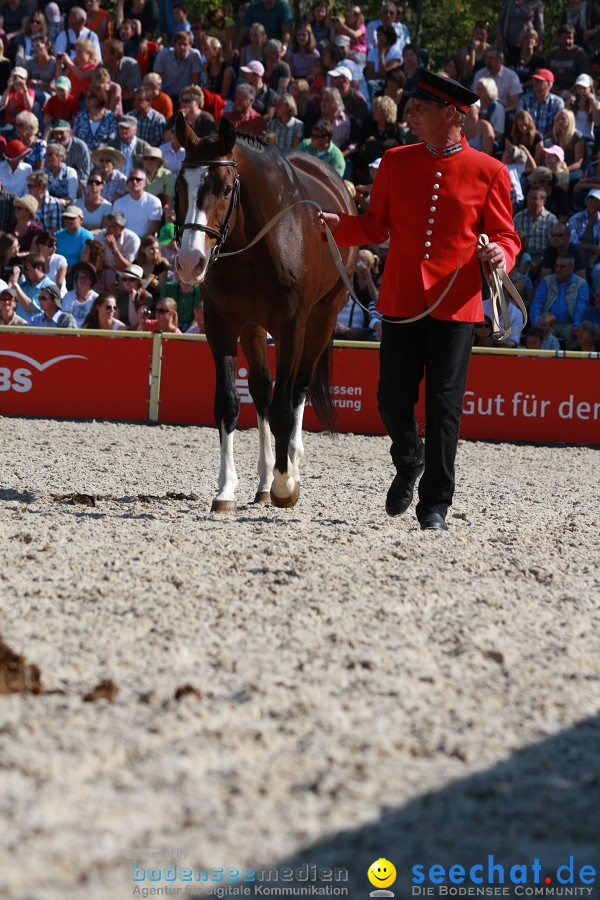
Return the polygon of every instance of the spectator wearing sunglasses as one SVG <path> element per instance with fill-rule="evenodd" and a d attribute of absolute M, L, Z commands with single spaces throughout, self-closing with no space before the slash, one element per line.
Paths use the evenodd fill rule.
<path fill-rule="evenodd" d="M 328 119 L 321 118 L 314 125 L 311 132 L 311 137 L 303 140 L 297 147 L 298 151 L 305 152 L 320 158 L 334 168 L 337 173 L 343 178 L 346 162 L 341 150 L 332 142 L 333 132 L 333 128 Z"/>
<path fill-rule="evenodd" d="M 543 278 L 553 273 L 557 257 L 561 255 L 573 256 L 575 263 L 575 274 L 581 278 L 586 278 L 587 260 L 585 253 L 579 244 L 571 244 L 571 235 L 569 225 L 565 223 L 559 222 L 550 230 L 550 244 L 543 253 L 541 265 L 541 277 Z"/>
<path fill-rule="evenodd" d="M 104 291 L 95 298 L 89 311 L 83 323 L 82 328 L 89 329 L 116 330 L 127 330 L 127 325 L 117 318 L 117 313 L 118 307 L 115 295 L 112 291 Z"/>
<path fill-rule="evenodd" d="M 128 227 L 141 237 L 150 234 L 155 234 L 158 229 L 162 215 L 162 206 L 159 199 L 146 191 L 146 174 L 144 170 L 137 168 L 133 168 L 128 177 L 128 194 L 115 201 L 113 209 L 124 214 Z"/>
<path fill-rule="evenodd" d="M 393 3 L 386 2 L 382 4 L 379 17 L 370 21 L 367 25 L 366 32 L 367 52 L 377 48 L 377 30 L 381 25 L 393 27 L 397 37 L 396 44 L 397 49 L 399 49 L 401 54 L 405 45 L 410 42 L 410 35 L 407 27 L 402 21 L 405 11 L 403 3 L 397 6 Z"/>
<path fill-rule="evenodd" d="M 20 65 L 26 59 L 30 59 L 33 55 L 33 46 L 36 40 L 40 38 L 46 38 L 48 33 L 48 25 L 45 17 L 42 12 L 37 11 L 30 16 L 23 30 L 23 34 L 16 41 L 17 47 L 15 55 L 15 62 Z"/>
<path fill-rule="evenodd" d="M 83 226 L 93 232 L 100 230 L 103 224 L 104 216 L 112 211 L 112 204 L 102 197 L 102 191 L 104 184 L 104 178 L 100 169 L 92 171 L 87 182 L 85 196 L 81 206 L 83 214 Z"/>
<path fill-rule="evenodd" d="M 177 302 L 172 298 L 162 298 L 157 304 L 155 311 L 156 318 L 147 317 L 149 312 L 145 307 L 141 307 L 138 311 L 138 323 L 137 330 L 154 332 L 158 331 L 166 333 L 180 334 L 182 333 L 178 326 L 178 321 Z"/>
<path fill-rule="evenodd" d="M 35 315 L 32 319 L 30 324 L 35 327 L 72 328 L 76 328 L 77 324 L 75 318 L 71 313 L 62 310 L 62 300 L 60 292 L 57 286 L 52 284 L 46 286 L 40 293 L 39 300 L 41 308 L 41 312 Z"/>

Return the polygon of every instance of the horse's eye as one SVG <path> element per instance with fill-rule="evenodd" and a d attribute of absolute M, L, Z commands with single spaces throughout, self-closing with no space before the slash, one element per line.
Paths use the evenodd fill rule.
<path fill-rule="evenodd" d="M 224 190 L 223 191 L 223 195 L 224 197 L 228 197 L 231 193 L 232 191 L 232 187 L 230 186 L 225 186 Z"/>

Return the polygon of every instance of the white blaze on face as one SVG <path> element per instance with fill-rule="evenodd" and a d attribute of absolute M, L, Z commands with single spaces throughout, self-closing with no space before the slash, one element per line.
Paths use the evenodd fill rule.
<path fill-rule="evenodd" d="M 187 228 L 181 231 L 180 249 L 176 257 L 176 268 L 183 281 L 189 284 L 201 283 L 204 279 L 209 252 L 206 247 L 206 240 L 207 236 L 205 232 Z M 205 165 L 185 170 L 183 174 L 187 186 L 188 200 L 185 221 L 181 223 L 181 227 L 185 224 L 207 225 L 207 218 L 205 212 L 197 208 L 197 198 L 200 190 L 203 185 L 209 170 Z"/>

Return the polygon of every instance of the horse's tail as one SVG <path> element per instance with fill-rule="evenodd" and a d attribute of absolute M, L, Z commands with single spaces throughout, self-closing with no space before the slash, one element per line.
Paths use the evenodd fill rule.
<path fill-rule="evenodd" d="M 331 355 L 332 341 L 330 340 L 317 362 L 314 379 L 309 391 L 309 398 L 320 421 L 326 430 L 334 433 L 337 429 L 337 417 L 330 390 L 331 380 Z"/>

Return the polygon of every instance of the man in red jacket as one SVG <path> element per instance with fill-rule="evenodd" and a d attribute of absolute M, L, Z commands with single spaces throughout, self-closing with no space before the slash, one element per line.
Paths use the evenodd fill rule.
<path fill-rule="evenodd" d="M 328 223 L 340 247 L 390 241 L 378 305 L 382 315 L 396 321 L 382 323 L 378 401 L 380 413 L 392 441 L 391 454 L 397 472 L 386 498 L 386 511 L 391 517 L 404 513 L 410 505 L 417 477 L 422 474 L 416 511 L 422 530 L 446 530 L 446 514 L 454 493 L 454 465 L 474 324 L 483 318 L 479 261 L 511 271 L 520 244 L 512 223 L 509 172 L 500 161 L 469 147 L 460 129 L 469 108 L 479 97 L 457 82 L 422 69 L 407 116 L 412 129 L 424 142 L 386 151 L 378 168 L 367 213 L 358 217 L 328 212 L 318 214 L 318 224 Z M 418 432 L 414 409 L 424 372 L 426 376 L 426 437 L 424 450 Z M 444 292 L 458 267 L 458 274 L 439 306 L 416 322 L 397 324 L 428 310 Z M 475 249 L 479 233 L 488 234 L 490 241 L 484 249 Z"/>

